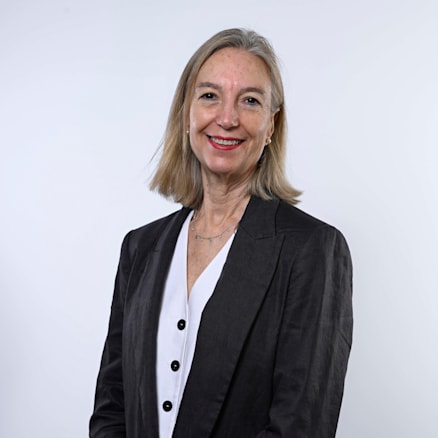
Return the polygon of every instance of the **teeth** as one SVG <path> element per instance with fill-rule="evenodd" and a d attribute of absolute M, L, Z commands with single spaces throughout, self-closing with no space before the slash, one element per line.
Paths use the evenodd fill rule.
<path fill-rule="evenodd" d="M 210 137 L 214 142 L 220 145 L 226 146 L 230 146 L 240 144 L 241 142 L 241 140 L 227 140 Z"/>

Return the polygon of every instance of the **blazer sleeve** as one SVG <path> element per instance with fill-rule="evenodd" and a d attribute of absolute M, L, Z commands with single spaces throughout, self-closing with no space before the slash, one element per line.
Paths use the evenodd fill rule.
<path fill-rule="evenodd" d="M 123 241 L 120 259 L 115 282 L 108 332 L 104 347 L 96 388 L 94 410 L 90 420 L 90 438 L 126 438 L 124 403 L 124 396 L 122 372 L 122 340 L 124 299 L 131 265 L 128 248 L 128 234 Z"/>
<path fill-rule="evenodd" d="M 283 315 L 278 343 L 273 381 L 274 388 L 268 426 L 256 437 L 311 438 L 335 438 L 343 392 L 344 382 L 352 340 L 352 267 L 350 254 L 346 241 L 340 232 L 329 226 L 322 226 L 315 230 L 301 250 L 296 260 L 291 274 L 287 299 Z"/>

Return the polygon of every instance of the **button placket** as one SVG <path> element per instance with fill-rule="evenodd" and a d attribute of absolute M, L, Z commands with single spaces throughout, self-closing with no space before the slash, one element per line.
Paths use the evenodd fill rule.
<path fill-rule="evenodd" d="M 173 377 L 170 378 L 175 379 L 176 384 L 174 388 L 177 391 L 173 398 L 174 398 L 173 402 L 170 400 L 166 400 L 162 403 L 162 407 L 163 411 L 168 412 L 172 411 L 174 403 L 178 403 L 178 394 L 181 383 L 181 373 L 178 375 L 175 373 L 181 369 L 181 360 L 174 359 L 170 364 L 170 369 Z M 175 351 L 180 358 L 184 357 L 185 352 L 186 348 L 187 334 L 186 325 L 187 327 L 186 319 L 182 318 L 177 321 L 176 326 L 177 330 L 176 331 L 177 335 L 180 340 L 178 349 L 179 351 Z"/>

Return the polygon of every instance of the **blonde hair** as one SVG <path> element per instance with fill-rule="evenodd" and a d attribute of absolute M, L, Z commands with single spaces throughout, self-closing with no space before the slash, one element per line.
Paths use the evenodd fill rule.
<path fill-rule="evenodd" d="M 261 59 L 266 65 L 270 74 L 272 85 L 271 110 L 275 117 L 275 127 L 269 147 L 265 147 L 262 158 L 248 186 L 248 194 L 257 196 L 265 200 L 279 198 L 294 205 L 300 193 L 288 183 L 284 170 L 286 151 L 286 136 L 287 128 L 284 99 L 284 91 L 277 58 L 270 43 L 262 36 L 251 30 L 234 28 L 222 31 L 216 34 L 204 43 L 192 56 L 184 69 L 177 86 L 169 114 L 167 125 L 161 146 L 162 152 L 156 171 L 150 183 L 150 188 L 157 191 L 164 196 L 191 208 L 199 208 L 203 199 L 203 191 L 200 164 L 192 151 L 187 133 L 190 105 L 197 76 L 202 66 L 211 55 L 224 48 L 236 48 L 245 50 Z"/>

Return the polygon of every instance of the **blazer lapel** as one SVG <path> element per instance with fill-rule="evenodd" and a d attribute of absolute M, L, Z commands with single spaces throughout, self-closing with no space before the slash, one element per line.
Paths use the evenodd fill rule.
<path fill-rule="evenodd" d="M 196 347 L 191 369 L 180 408 L 174 434 L 174 438 L 196 438 L 210 436 L 225 398 L 244 343 L 267 291 L 277 263 L 283 240 L 275 234 L 275 216 L 278 206 L 278 201 L 263 201 L 257 198 L 252 198 L 243 217 L 214 292 L 204 310 L 198 334 Z"/>
<path fill-rule="evenodd" d="M 184 208 L 174 216 L 164 229 L 155 246 L 151 251 L 146 263 L 141 279 L 134 294 L 134 301 L 130 307 L 135 314 L 135 318 L 130 318 L 130 324 L 135 324 L 136 328 L 132 331 L 140 336 L 144 336 L 143 342 L 135 342 L 136 347 L 134 352 L 136 373 L 140 376 L 138 382 L 138 390 L 141 403 L 141 409 L 146 436 L 158 436 L 158 424 L 156 378 L 156 341 L 160 309 L 165 283 L 179 233 L 182 226 L 190 210 Z"/>

